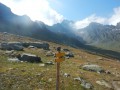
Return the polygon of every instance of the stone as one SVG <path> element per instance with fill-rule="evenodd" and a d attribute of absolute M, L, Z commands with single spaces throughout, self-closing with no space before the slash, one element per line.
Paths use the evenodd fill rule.
<path fill-rule="evenodd" d="M 8 58 L 8 61 L 13 62 L 19 62 L 21 61 L 17 58 Z"/>
<path fill-rule="evenodd" d="M 82 81 L 82 80 L 79 76 L 78 78 L 74 78 L 75 81 Z"/>
<path fill-rule="evenodd" d="M 42 62 L 40 57 L 37 56 L 32 54 L 24 53 L 20 56 L 19 55 L 19 59 L 22 61 L 25 61 L 33 63 L 36 62 L 34 63 L 38 63 Z"/>
<path fill-rule="evenodd" d="M 80 84 L 82 85 L 80 86 L 82 86 L 87 89 L 91 89 L 93 87 L 92 84 L 85 82 Z"/>
<path fill-rule="evenodd" d="M 119 80 L 117 81 L 118 80 L 112 82 L 112 87 L 113 85 L 114 90 L 120 90 L 120 81 Z"/>
<path fill-rule="evenodd" d="M 24 42 L 21 44 L 25 47 L 33 46 L 37 48 L 42 48 L 46 50 L 49 50 L 49 44 L 48 43 L 40 42 Z"/>
<path fill-rule="evenodd" d="M 30 45 L 28 48 L 35 48 L 35 47 Z"/>
<path fill-rule="evenodd" d="M 63 49 L 64 52 L 69 52 L 71 50 L 67 49 Z"/>
<path fill-rule="evenodd" d="M 4 51 L 6 52 L 4 53 L 9 55 L 13 53 L 15 51 L 13 50 L 9 50 L 11 51 L 6 50 L 8 51 Z"/>
<path fill-rule="evenodd" d="M 55 64 L 51 61 L 44 63 L 47 65 L 53 65 Z"/>
<path fill-rule="evenodd" d="M 6 50 L 13 50 L 22 51 L 24 49 L 21 43 L 17 42 L 10 42 L 6 43 L 1 43 L 1 47 L 0 45 L 1 49 Z"/>
<path fill-rule="evenodd" d="M 52 78 L 50 78 L 49 77 L 48 82 L 51 82 L 52 80 Z"/>
<path fill-rule="evenodd" d="M 79 77 L 78 78 L 74 78 L 74 80 L 79 81 L 80 81 L 81 85 L 82 86 L 87 89 L 92 89 L 93 87 L 94 86 L 90 83 L 89 83 L 85 80 Z"/>
<path fill-rule="evenodd" d="M 74 54 L 73 53 L 69 51 L 70 52 L 66 52 L 65 55 L 67 57 L 74 57 Z"/>
<path fill-rule="evenodd" d="M 39 64 L 40 67 L 44 67 L 45 66 L 44 62 L 43 64 Z"/>
<path fill-rule="evenodd" d="M 100 60 L 104 60 L 103 59 L 102 57 L 100 57 L 96 59 Z"/>
<path fill-rule="evenodd" d="M 104 80 L 100 80 L 102 81 L 96 81 L 97 84 L 104 86 L 108 88 L 112 88 L 112 87 L 109 83 Z"/>
<path fill-rule="evenodd" d="M 46 54 L 46 56 L 54 56 L 54 53 L 52 51 L 48 51 Z"/>
<path fill-rule="evenodd" d="M 112 73 L 108 70 L 106 70 L 105 72 L 106 74 L 110 74 Z"/>
<path fill-rule="evenodd" d="M 70 74 L 66 73 L 64 73 L 65 78 L 66 77 L 70 77 Z"/>
<path fill-rule="evenodd" d="M 90 65 L 83 65 L 82 68 L 84 70 L 90 71 L 99 72 L 100 73 L 105 71 L 101 68 L 101 67 L 97 65 L 92 64 Z"/>

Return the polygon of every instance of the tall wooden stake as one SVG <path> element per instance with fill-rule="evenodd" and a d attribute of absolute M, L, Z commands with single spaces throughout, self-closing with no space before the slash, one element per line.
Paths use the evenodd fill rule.
<path fill-rule="evenodd" d="M 60 81 L 59 76 L 60 66 L 60 62 L 58 62 L 56 63 L 57 67 L 56 65 L 57 68 L 56 79 L 57 77 L 56 82 L 56 90 L 59 90 L 59 85 L 60 87 L 59 83 L 59 79 Z"/>

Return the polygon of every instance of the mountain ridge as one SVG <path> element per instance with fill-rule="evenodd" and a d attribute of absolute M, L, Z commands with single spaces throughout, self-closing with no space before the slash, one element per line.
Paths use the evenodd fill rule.
<path fill-rule="evenodd" d="M 42 22 L 41 21 L 37 21 L 33 22 L 29 17 L 24 15 L 25 16 L 20 16 L 16 15 L 11 12 L 10 8 L 9 8 L 4 5 L 0 3 L 0 7 L 3 7 L 1 8 L 0 9 L 1 13 L 2 13 L 0 17 L 0 22 L 1 20 L 0 25 L 1 23 L 0 27 L 0 31 L 2 32 L 6 32 L 20 35 L 32 37 L 38 39 L 49 41 L 55 42 L 68 45 L 75 47 L 83 46 L 82 45 L 82 43 L 78 40 L 76 38 L 67 36 L 61 33 L 56 33 L 49 30 L 48 29 L 46 25 Z M 9 16 L 7 19 L 6 16 Z M 4 17 L 3 15 L 4 13 Z"/>

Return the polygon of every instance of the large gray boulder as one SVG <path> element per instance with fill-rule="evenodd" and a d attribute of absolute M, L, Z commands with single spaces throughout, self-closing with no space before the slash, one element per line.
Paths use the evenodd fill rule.
<path fill-rule="evenodd" d="M 84 65 L 83 64 L 82 69 L 89 71 L 100 72 L 98 73 L 104 72 L 103 68 L 97 65 L 92 64 L 90 65 Z"/>
<path fill-rule="evenodd" d="M 21 43 L 11 42 L 7 42 L 9 43 L 2 43 L 0 44 L 0 48 L 4 50 L 15 50 L 22 51 L 24 49 Z"/>
<path fill-rule="evenodd" d="M 18 60 L 25 61 L 33 63 L 36 62 L 34 63 L 38 63 L 42 62 L 40 57 L 37 56 L 32 54 L 24 53 L 22 54 L 20 55 L 22 56 L 17 57 L 20 59 Z"/>
<path fill-rule="evenodd" d="M 48 43 L 40 42 L 24 42 L 21 44 L 25 47 L 33 46 L 38 48 L 42 48 L 46 50 L 49 50 L 49 44 Z"/>

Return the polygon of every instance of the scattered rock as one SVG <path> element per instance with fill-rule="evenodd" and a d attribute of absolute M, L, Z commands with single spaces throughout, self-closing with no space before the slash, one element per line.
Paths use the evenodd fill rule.
<path fill-rule="evenodd" d="M 110 74 L 112 73 L 108 70 L 106 70 L 105 72 L 106 74 Z"/>
<path fill-rule="evenodd" d="M 37 76 L 42 76 L 42 73 L 38 73 L 38 74 L 35 75 Z"/>
<path fill-rule="evenodd" d="M 48 51 L 46 54 L 46 56 L 54 56 L 54 53 L 52 51 Z"/>
<path fill-rule="evenodd" d="M 43 64 L 39 64 L 40 67 L 44 67 L 45 66 L 44 62 Z"/>
<path fill-rule="evenodd" d="M 44 63 L 47 65 L 53 65 L 55 64 L 51 61 Z"/>
<path fill-rule="evenodd" d="M 69 52 L 71 50 L 67 49 L 63 49 L 64 52 Z"/>
<path fill-rule="evenodd" d="M 33 63 L 36 62 L 37 63 L 42 62 L 40 57 L 37 56 L 32 54 L 24 53 L 18 58 L 22 61 L 25 61 Z"/>
<path fill-rule="evenodd" d="M 75 81 L 82 81 L 82 80 L 79 76 L 78 78 L 74 78 Z"/>
<path fill-rule="evenodd" d="M 84 83 L 81 83 L 81 87 L 82 86 L 87 89 L 91 89 L 93 87 L 92 84 L 86 82 L 82 82 Z"/>
<path fill-rule="evenodd" d="M 100 60 L 104 60 L 103 59 L 102 57 L 100 57 L 96 59 Z"/>
<path fill-rule="evenodd" d="M 89 83 L 85 80 L 79 77 L 78 78 L 74 78 L 74 80 L 79 81 L 80 81 L 81 85 L 82 86 L 87 89 L 92 89 L 93 87 L 94 86 L 90 83 Z"/>
<path fill-rule="evenodd" d="M 84 65 L 83 64 L 82 69 L 89 71 L 100 72 L 100 73 L 105 71 L 101 68 L 101 67 L 97 65 L 92 64 L 90 65 Z"/>
<path fill-rule="evenodd" d="M 21 61 L 17 58 L 8 58 L 8 61 L 13 62 L 19 62 Z"/>
<path fill-rule="evenodd" d="M 100 80 L 102 81 L 96 81 L 97 84 L 104 86 L 108 88 L 112 88 L 112 87 L 109 83 L 104 80 Z"/>
<path fill-rule="evenodd" d="M 11 50 L 9 51 L 5 51 L 5 54 L 11 55 L 14 51 L 15 50 Z"/>
<path fill-rule="evenodd" d="M 31 45 L 27 48 L 34 48 L 36 47 Z"/>
<path fill-rule="evenodd" d="M 73 53 L 69 51 L 70 52 L 66 52 L 65 55 L 65 56 L 70 57 L 74 57 L 74 54 Z"/>
<path fill-rule="evenodd" d="M 48 82 L 51 82 L 52 80 L 52 78 L 50 78 L 49 77 Z"/>
<path fill-rule="evenodd" d="M 114 89 L 115 90 L 120 90 L 120 81 L 114 81 L 113 80 L 112 85 Z"/>
<path fill-rule="evenodd" d="M 66 73 L 64 73 L 65 78 L 66 77 L 70 77 L 70 74 Z"/>

